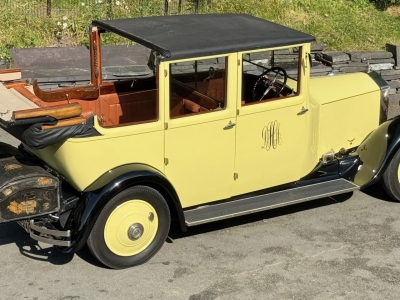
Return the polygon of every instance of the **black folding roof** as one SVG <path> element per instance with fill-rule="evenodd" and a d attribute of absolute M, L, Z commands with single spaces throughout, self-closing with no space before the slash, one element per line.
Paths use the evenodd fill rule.
<path fill-rule="evenodd" d="M 164 60 L 171 60 L 236 52 L 279 46 L 284 46 L 314 41 L 314 37 L 308 34 L 259 18 L 243 14 L 211 14 L 203 15 L 192 15 L 165 16 L 97 21 L 92 22 L 92 26 L 98 26 L 108 31 L 116 33 L 158 52 L 164 56 Z"/>

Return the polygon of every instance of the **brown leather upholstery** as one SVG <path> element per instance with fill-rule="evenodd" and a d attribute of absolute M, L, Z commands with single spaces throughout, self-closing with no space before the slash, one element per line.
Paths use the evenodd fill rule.
<path fill-rule="evenodd" d="M 215 78 L 204 81 L 197 82 L 197 91 L 215 99 L 223 102 L 225 101 L 226 89 L 226 82 L 224 78 Z M 187 85 L 193 88 L 195 88 L 195 84 L 193 83 L 188 83 Z"/>
<path fill-rule="evenodd" d="M 78 99 L 62 100 L 58 101 L 48 102 L 42 100 L 24 86 L 15 86 L 14 89 L 41 108 L 63 105 L 70 103 L 79 103 L 82 107 L 82 117 L 87 118 L 93 114 L 97 114 L 101 125 L 106 126 L 116 126 L 124 124 L 128 124 L 138 122 L 144 122 L 157 119 L 157 91 L 155 88 L 155 78 L 148 78 L 141 80 L 136 80 L 132 87 L 132 80 L 113 83 L 104 83 L 104 88 L 100 87 L 101 95 L 96 99 L 87 100 Z"/>
<path fill-rule="evenodd" d="M 195 103 L 192 101 L 187 99 L 183 99 L 183 105 L 185 110 L 185 114 L 186 112 L 191 113 L 195 113 L 200 112 L 200 110 L 201 108 L 199 104 Z"/>
<path fill-rule="evenodd" d="M 148 90 L 150 91 L 145 91 L 129 93 L 119 94 L 114 93 L 100 96 L 99 100 L 100 107 L 99 118 L 103 126 L 113 126 L 121 124 L 154 120 L 157 118 L 157 90 Z"/>

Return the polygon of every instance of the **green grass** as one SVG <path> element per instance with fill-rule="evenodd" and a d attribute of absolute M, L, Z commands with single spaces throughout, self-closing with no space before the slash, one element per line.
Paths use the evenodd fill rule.
<path fill-rule="evenodd" d="M 234 12 L 247 13 L 279 23 L 314 35 L 318 42 L 327 43 L 330 50 L 382 50 L 387 42 L 400 45 L 400 15 L 392 14 L 378 9 L 367 0 L 214 0 L 210 1 L 202 0 L 200 7 L 200 13 L 221 13 Z M 52 17 L 46 17 L 46 1 L 40 0 L 10 0 L 16 5 L 0 7 L 0 59 L 9 58 L 9 48 L 37 47 L 67 45 L 88 45 L 88 26 L 91 20 L 95 19 L 135 17 L 163 14 L 164 0 L 119 0 L 119 5 L 113 0 L 111 7 L 106 0 L 99 4 L 92 0 L 71 0 L 71 7 L 60 6 L 62 0 L 53 0 L 53 12 Z M 187 2 L 182 8 L 183 12 L 191 12 L 193 7 L 191 3 Z M 111 37 L 106 39 L 106 43 L 114 44 L 122 41 Z M 63 20 L 63 16 L 67 16 L 67 20 Z M 60 42 L 57 37 L 61 38 Z"/>

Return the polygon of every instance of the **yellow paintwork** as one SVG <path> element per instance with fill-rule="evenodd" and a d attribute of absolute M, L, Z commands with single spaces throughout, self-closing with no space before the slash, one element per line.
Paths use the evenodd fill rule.
<path fill-rule="evenodd" d="M 236 113 L 236 72 L 230 72 L 228 77 L 227 106 L 224 110 L 178 118 L 170 119 L 169 112 L 169 73 L 165 82 L 165 96 L 166 102 L 165 119 L 168 124 L 168 128 L 165 132 L 165 155 L 168 160 L 168 164 L 165 168 L 165 174 L 174 186 L 181 201 L 182 207 L 187 207 L 222 199 L 232 196 L 233 175 L 234 171 L 235 139 L 235 128 L 224 130 L 225 126 L 230 122 L 235 123 Z M 226 68 L 235 70 L 237 66 L 237 54 L 230 54 Z M 165 70 L 169 70 L 169 62 L 160 64 Z M 213 57 L 204 57 L 198 59 L 207 59 Z M 179 60 L 183 62 L 192 60 Z M 177 62 L 172 60 L 171 64 Z"/>
<path fill-rule="evenodd" d="M 106 244 L 110 251 L 119 256 L 130 256 L 135 255 L 145 250 L 151 243 L 156 235 L 158 228 L 158 216 L 153 206 L 147 202 L 140 200 L 131 200 L 123 203 L 115 208 L 113 212 L 109 216 L 106 222 L 104 230 L 104 239 Z M 131 225 L 136 224 L 136 223 L 141 224 L 144 228 L 142 236 L 136 240 L 131 240 L 128 236 L 128 231 Z M 149 214 L 153 214 L 153 220 L 149 219 Z"/>
<path fill-rule="evenodd" d="M 155 122 L 114 128 L 103 128 L 95 120 L 95 127 L 103 136 L 70 140 L 34 152 L 48 164 L 62 175 L 77 189 L 82 191 L 107 171 L 121 165 L 135 162 L 149 165 L 164 173 L 176 190 L 183 208 L 199 205 L 266 188 L 295 181 L 308 174 L 318 163 L 322 155 L 332 149 L 336 152 L 342 147 L 347 148 L 357 146 L 367 134 L 379 125 L 379 87 L 365 74 L 337 75 L 310 79 L 310 69 L 308 56 L 310 44 L 292 46 L 302 47 L 301 76 L 300 94 L 273 101 L 242 106 L 241 101 L 243 53 L 267 51 L 272 49 L 261 49 L 226 55 L 228 72 L 227 107 L 222 110 L 170 119 L 169 94 L 170 64 L 191 61 L 194 59 L 161 62 L 159 66 L 159 120 Z M 275 149 L 266 149 L 268 128 L 279 129 L 279 135 L 275 135 Z M 237 125 L 227 131 L 223 129 L 230 122 Z M 287 84 L 297 89 L 296 81 L 289 80 Z M 198 60 L 225 56 L 196 57 Z M 297 114 L 304 109 L 309 111 L 302 114 Z"/>
<path fill-rule="evenodd" d="M 362 73 L 354 73 L 350 74 L 339 74 L 331 76 L 315 77 L 310 79 L 310 96 L 318 100 L 321 105 L 352 97 L 370 93 L 375 91 L 379 91 L 379 88 L 376 83 L 372 80 L 368 74 Z"/>
<path fill-rule="evenodd" d="M 353 74 L 339 75 L 326 77 L 314 78 L 310 79 L 310 100 L 311 104 L 315 110 L 312 114 L 319 119 L 313 121 L 313 130 L 318 129 L 318 132 L 312 132 L 317 136 L 313 142 L 313 147 L 317 149 L 318 157 L 331 150 L 337 152 L 342 148 L 348 149 L 359 145 L 366 136 L 379 125 L 380 101 L 380 92 L 378 87 L 368 75 L 363 73 L 357 73 Z"/>
<path fill-rule="evenodd" d="M 122 165 L 135 162 L 147 164 L 161 171 L 164 169 L 164 129 L 162 121 L 137 125 L 105 129 L 98 125 L 96 120 L 95 128 L 104 136 L 76 139 L 70 139 L 63 143 L 53 145 L 34 152 L 49 165 L 61 174 L 77 189 L 82 191 L 103 174 L 116 167 Z"/>
<path fill-rule="evenodd" d="M 69 139 L 63 143 L 52 145 L 40 150 L 32 150 L 32 152 L 42 159 L 51 167 L 62 175 L 77 190 L 82 191 L 86 188 L 104 173 L 118 166 L 130 163 L 141 163 L 149 165 L 157 169 L 162 172 L 164 171 L 164 119 L 163 114 L 160 114 L 158 121 L 136 125 L 110 128 L 102 128 L 95 117 L 95 128 L 102 136 L 86 138 L 73 138 Z M 164 101 L 159 101 L 159 111 L 164 111 Z M 161 84 L 159 90 L 160 95 L 163 95 L 164 91 Z M 161 77 L 159 82 L 163 83 L 163 77 Z"/>
<path fill-rule="evenodd" d="M 241 106 L 241 99 L 237 99 L 237 104 L 240 109 L 237 117 L 235 171 L 239 175 L 234 184 L 235 194 L 241 194 L 274 186 L 297 180 L 302 174 L 303 165 L 307 162 L 299 158 L 299 154 L 303 156 L 307 150 L 306 140 L 307 136 L 307 114 L 297 115 L 302 109 L 307 107 L 307 89 L 309 69 L 306 65 L 308 61 L 306 57 L 309 48 L 303 46 L 300 95 L 274 101 Z M 268 129 L 275 123 L 275 136 L 271 138 L 275 140 L 275 149 L 272 145 L 268 150 Z M 242 71 L 239 65 L 238 70 L 238 82 L 242 81 Z M 297 89 L 297 83 L 289 79 L 287 83 Z M 241 85 L 238 85 L 238 95 L 242 95 Z M 238 57 L 243 57 L 241 52 Z M 314 159 L 311 164 L 316 164 Z"/>

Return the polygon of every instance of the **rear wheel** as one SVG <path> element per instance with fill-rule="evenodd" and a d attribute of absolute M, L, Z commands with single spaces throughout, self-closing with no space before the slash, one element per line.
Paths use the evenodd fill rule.
<path fill-rule="evenodd" d="M 135 266 L 144 263 L 157 253 L 164 243 L 169 231 L 170 223 L 170 214 L 168 206 L 165 200 L 159 192 L 151 188 L 144 186 L 136 186 L 127 189 L 118 194 L 110 200 L 101 212 L 88 238 L 88 246 L 92 254 L 102 263 L 110 268 L 119 269 Z"/>
<path fill-rule="evenodd" d="M 391 161 L 383 175 L 382 180 L 383 178 L 383 185 L 385 190 L 388 194 L 390 196 L 394 199 L 398 201 L 400 201 L 400 149 L 399 149 Z"/>

